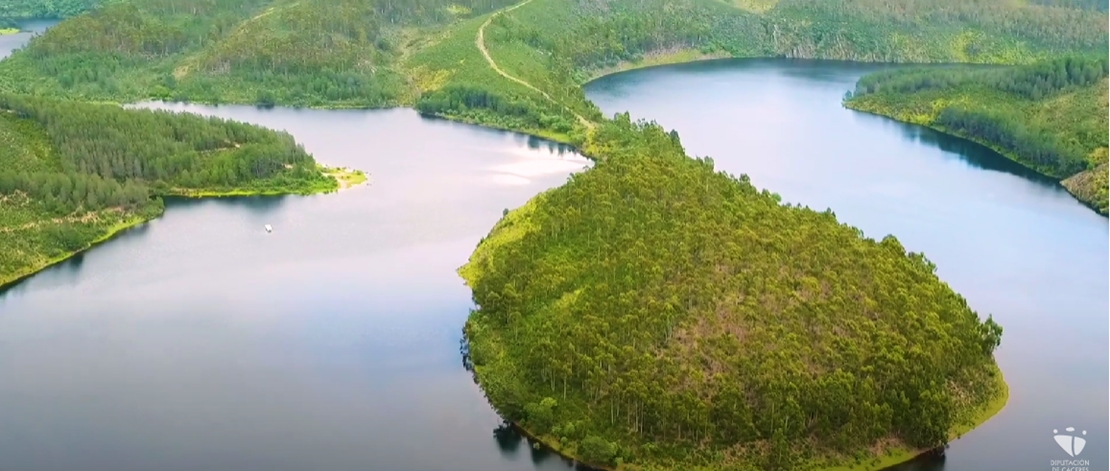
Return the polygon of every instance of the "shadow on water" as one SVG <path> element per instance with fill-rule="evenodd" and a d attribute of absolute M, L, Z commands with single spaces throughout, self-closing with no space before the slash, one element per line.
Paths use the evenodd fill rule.
<path fill-rule="evenodd" d="M 287 196 L 246 196 L 203 198 L 164 197 L 167 212 L 172 208 L 183 209 L 210 204 L 216 204 L 240 207 L 256 215 L 265 215 L 277 212 L 287 199 Z M 22 294 L 27 289 L 29 280 L 35 278 L 37 283 L 45 283 L 44 287 L 72 285 L 79 278 L 87 249 L 34 274 L 35 275 L 49 271 L 52 275 L 48 277 L 29 276 L 4 287 L 0 287 L 0 298 Z M 119 232 L 107 240 L 100 242 L 96 246 L 141 237 L 149 230 L 151 222 L 146 222 Z"/>
<path fill-rule="evenodd" d="M 288 198 L 284 195 L 276 196 L 240 196 L 222 197 L 202 198 L 168 197 L 164 198 L 167 210 L 172 207 L 182 209 L 190 208 L 210 204 L 216 204 L 241 208 L 255 214 L 263 215 L 277 212 Z"/>
<path fill-rule="evenodd" d="M 526 444 L 531 462 L 536 466 L 551 460 L 558 460 L 564 463 L 568 468 L 572 468 L 578 471 L 602 471 L 561 456 L 549 447 L 529 436 L 526 432 L 516 425 L 508 421 L 504 421 L 492 431 L 493 437 L 502 455 L 511 458 L 517 456 L 522 443 Z M 470 373 L 473 381 L 478 384 L 477 378 L 470 355 L 468 341 L 464 330 L 459 349 L 464 369 Z"/>
<path fill-rule="evenodd" d="M 943 471 L 945 467 L 946 455 L 943 447 L 927 452 L 907 462 L 882 469 L 881 471 Z"/>
<path fill-rule="evenodd" d="M 526 145 L 530 150 L 546 150 L 550 153 L 560 155 L 578 153 L 573 146 L 556 142 L 536 136 L 502 130 L 474 124 L 460 122 L 437 116 L 417 112 L 421 120 L 439 125 L 464 127 L 473 132 L 512 138 L 515 143 Z"/>
<path fill-rule="evenodd" d="M 493 434 L 500 450 L 503 455 L 511 457 L 516 455 L 523 438 L 509 423 L 503 423 L 493 430 Z"/>
<path fill-rule="evenodd" d="M 983 145 L 960 137 L 954 136 L 921 126 L 899 122 L 889 118 L 865 113 L 855 113 L 861 120 L 875 120 L 898 130 L 903 136 L 912 141 L 921 143 L 938 148 L 945 152 L 947 157 L 957 159 L 974 168 L 1011 174 L 1047 187 L 1060 188 L 1057 180 L 1039 173 L 1016 162 Z"/>
<path fill-rule="evenodd" d="M 89 248 L 43 270 L 4 287 L 0 287 L 0 303 L 4 299 L 16 296 L 25 292 L 31 279 L 35 278 L 37 283 L 43 283 L 43 287 L 53 287 L 71 285 L 77 280 L 82 269 L 85 257 Z M 97 244 L 97 246 L 116 242 L 120 240 L 135 239 L 143 236 L 148 231 L 150 222 L 146 222 L 120 232 Z M 33 276 L 46 271 L 52 272 L 50 277 L 41 277 Z"/>

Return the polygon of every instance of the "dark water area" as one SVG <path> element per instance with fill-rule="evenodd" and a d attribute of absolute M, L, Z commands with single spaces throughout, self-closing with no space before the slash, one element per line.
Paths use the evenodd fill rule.
<path fill-rule="evenodd" d="M 871 238 L 893 233 L 909 251 L 923 252 L 938 265 L 938 275 L 966 298 L 982 317 L 991 314 L 1005 328 L 997 359 L 1010 387 L 1010 399 L 1004 411 L 950 446 L 943 458 L 927 458 L 896 468 L 900 471 L 1052 470 L 1051 460 L 1072 459 L 1053 439 L 1054 431 L 1074 427 L 1087 446 L 1076 459 L 1089 460 L 1089 470 L 1109 470 L 1107 441 L 1108 389 L 1109 238 L 1107 219 L 1083 206 L 1053 181 L 1039 176 L 980 145 L 922 128 L 842 108 L 840 99 L 860 75 L 880 68 L 872 65 L 813 61 L 752 60 L 710 62 L 635 71 L 599 79 L 587 87 L 588 95 L 608 114 L 625 111 L 678 131 L 689 153 L 712 156 L 718 169 L 738 175 L 746 172 L 755 185 L 781 194 L 784 200 L 818 209 L 832 208 L 840 220 L 860 228 Z"/>
<path fill-rule="evenodd" d="M 14 34 L 4 35 L 0 35 L 0 59 L 7 57 L 17 49 L 23 46 L 35 35 L 43 32 L 48 28 L 58 23 L 58 20 L 47 20 L 31 20 L 20 23 L 19 26 L 20 32 Z"/>
<path fill-rule="evenodd" d="M 0 293 L 0 470 L 282 470 L 485 471 L 568 470 L 572 465 L 504 426 L 472 381 L 460 353 L 461 330 L 473 301 L 455 271 L 507 208 L 517 207 L 539 192 L 558 185 L 588 163 L 569 149 L 529 137 L 422 117 L 410 110 L 330 111 L 146 104 L 250 122 L 291 132 L 322 163 L 368 171 L 370 184 L 328 195 L 168 201 L 165 215 Z M 1090 470 L 1107 469 L 1108 231 L 1106 220 L 1080 205 L 1051 181 L 1036 179 L 982 146 L 841 108 L 840 97 L 868 67 L 841 63 L 745 61 L 649 69 L 592 82 L 587 93 L 608 113 L 626 110 L 678 130 L 689 151 L 713 157 L 720 169 L 750 175 L 753 183 L 815 208 L 829 207 L 874 238 L 893 232 L 911 250 L 926 252 L 944 278 L 982 314 L 991 313 L 1006 328 L 997 357 L 1011 387 L 1011 402 L 999 416 L 952 445 L 945 456 L 901 467 L 899 471 L 1051 470 L 1049 460 L 1068 458 L 1053 440 L 1053 429 L 1085 429 Z"/>

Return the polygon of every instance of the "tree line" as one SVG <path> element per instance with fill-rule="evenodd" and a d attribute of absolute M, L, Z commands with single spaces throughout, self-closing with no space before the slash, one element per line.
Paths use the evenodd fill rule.
<path fill-rule="evenodd" d="M 185 113 L 149 110 L 129 110 L 113 105 L 102 105 L 14 95 L 0 95 L 0 109 L 40 124 L 57 155 L 61 171 L 67 174 L 95 174 L 102 178 L 116 181 L 139 180 L 158 186 L 188 188 L 228 188 L 269 183 L 279 186 L 319 183 L 326 180 L 316 168 L 315 160 L 290 135 L 243 123 Z"/>
<path fill-rule="evenodd" d="M 1003 68 L 974 68 L 962 67 L 903 69 L 871 74 L 859 79 L 853 95 L 863 95 L 882 92 L 895 93 L 914 93 L 927 90 L 953 88 L 969 85 L 988 87 L 1015 94 L 1031 100 L 1039 100 L 1055 93 L 1075 88 L 1093 85 L 1108 75 L 1108 60 L 1104 57 L 1079 56 L 1053 59 L 1021 67 Z"/>
<path fill-rule="evenodd" d="M 311 193 L 336 189 L 337 183 L 319 170 L 313 158 L 287 134 L 237 122 L 182 113 L 129 109 L 118 106 L 0 94 L 0 248 L 0 285 L 27 274 L 83 248 L 111 232 L 161 214 L 163 204 L 159 196 L 181 194 Z"/>

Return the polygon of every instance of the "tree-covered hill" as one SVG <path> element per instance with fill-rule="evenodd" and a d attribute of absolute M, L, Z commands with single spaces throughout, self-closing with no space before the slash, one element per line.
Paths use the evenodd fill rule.
<path fill-rule="evenodd" d="M 1001 68 L 975 68 L 961 67 L 899 70 L 883 72 L 863 77 L 845 104 L 850 108 L 889 116 L 899 120 L 929 126 L 989 145 L 1008 157 L 1047 175 L 1062 179 L 1064 186 L 1082 201 L 1105 215 L 1108 207 L 1107 149 L 1108 145 L 1108 105 L 1107 58 L 1067 58 L 1051 60 L 1028 66 Z"/>
<path fill-rule="evenodd" d="M 563 452 L 598 466 L 630 465 L 627 469 L 782 470 L 884 462 L 910 457 L 904 451 L 945 445 L 952 433 L 978 424 L 1002 407 L 1007 393 L 991 354 L 1000 341 L 1001 328 L 990 319 L 982 319 L 935 274 L 935 266 L 920 254 L 908 253 L 892 235 L 877 241 L 842 223 L 831 213 L 782 204 L 777 195 L 755 189 L 745 177 L 714 173 L 712 159 L 688 159 L 675 135 L 653 125 L 634 124 L 625 114 L 596 128 L 590 150 L 601 159 L 593 170 L 572 176 L 566 185 L 542 194 L 501 220 L 459 271 L 472 289 L 477 306 L 466 325 L 470 359 L 479 383 L 498 412 Z"/>
<path fill-rule="evenodd" d="M 578 85 L 599 72 L 643 61 L 688 60 L 700 57 L 793 57 L 910 62 L 1025 63 L 1066 52 L 1104 54 L 1107 46 L 1107 16 L 1084 1 L 913 0 L 896 2 L 875 0 L 530 0 L 510 10 L 513 0 L 119 0 L 57 25 L 0 66 L 0 90 L 109 101 L 127 101 L 149 98 L 330 107 L 369 107 L 422 104 L 426 111 L 495 125 L 564 128 L 578 125 L 567 116 L 590 114 Z M 480 28 L 489 52 L 506 72 L 531 84 L 536 91 L 490 71 L 474 47 Z"/>
<path fill-rule="evenodd" d="M 169 195 L 317 193 L 337 189 L 336 180 L 322 173 L 314 160 L 289 135 L 237 122 L 161 111 L 127 110 L 117 106 L 0 95 L 0 286 L 34 272 L 124 228 L 159 215 L 163 206 L 158 196 Z"/>

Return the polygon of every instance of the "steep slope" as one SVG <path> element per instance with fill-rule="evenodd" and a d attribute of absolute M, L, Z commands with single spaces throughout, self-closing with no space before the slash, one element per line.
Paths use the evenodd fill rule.
<path fill-rule="evenodd" d="M 845 101 L 850 108 L 889 116 L 899 120 L 932 127 L 989 145 L 1008 157 L 1049 176 L 1064 180 L 1064 186 L 1086 204 L 1107 215 L 1107 188 L 1108 104 L 1107 59 L 1058 59 L 1029 66 L 998 69 L 979 69 L 960 67 L 940 69 L 906 69 L 875 74 L 861 79 L 853 95 Z"/>
<path fill-rule="evenodd" d="M 970 310 L 964 300 L 936 277 L 935 268 L 922 254 L 907 253 L 895 238 L 865 239 L 857 229 L 838 223 L 834 214 L 781 204 L 777 195 L 756 190 L 746 179 L 713 172 L 711 159 L 688 159 L 675 136 L 654 125 L 632 124 L 625 115 L 599 126 L 592 141 L 600 163 L 507 215 L 480 244 L 460 273 L 473 290 L 477 306 L 466 325 L 470 359 L 479 383 L 498 412 L 564 453 L 595 465 L 650 469 L 809 469 L 856 464 L 868 470 L 913 456 L 907 451 L 942 446 L 954 434 L 979 424 L 1001 407 L 1007 395 L 991 353 L 1000 341 L 1001 327 Z"/>
<path fill-rule="evenodd" d="M 387 0 L 131 0 L 108 3 L 92 12 L 57 25 L 0 66 L 0 86 L 10 91 L 111 101 L 127 101 L 148 98 L 173 98 L 211 102 L 280 103 L 290 105 L 379 107 L 395 105 L 407 96 L 406 79 L 400 75 L 394 61 L 405 53 L 400 44 L 407 28 L 436 26 L 506 5 L 503 0 L 490 2 L 430 0 L 398 2 Z"/>

